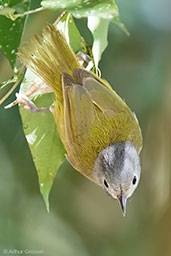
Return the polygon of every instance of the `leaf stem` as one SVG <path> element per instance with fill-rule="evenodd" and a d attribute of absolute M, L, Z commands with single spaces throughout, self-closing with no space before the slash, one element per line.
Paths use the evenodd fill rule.
<path fill-rule="evenodd" d="M 22 67 L 15 73 L 15 75 L 16 76 L 8 82 L 10 83 L 14 82 L 13 86 L 12 87 L 0 100 L 0 105 L 9 97 L 16 88 L 19 84 L 20 85 L 24 78 L 26 70 L 26 68 Z M 16 77 L 17 76 L 18 74 L 18 77 Z"/>
<path fill-rule="evenodd" d="M 21 14 L 18 14 L 14 15 L 15 19 L 17 19 L 19 17 L 23 17 L 23 16 L 35 13 L 39 12 L 45 9 L 42 7 L 32 10 L 27 11 Z"/>
<path fill-rule="evenodd" d="M 54 23 L 53 24 L 55 27 L 57 25 L 64 15 L 65 15 L 66 11 L 63 11 L 58 17 Z"/>
<path fill-rule="evenodd" d="M 19 81 L 16 81 L 10 90 L 6 93 L 2 99 L 0 99 L 0 105 L 8 98 L 18 85 L 19 83 Z"/>

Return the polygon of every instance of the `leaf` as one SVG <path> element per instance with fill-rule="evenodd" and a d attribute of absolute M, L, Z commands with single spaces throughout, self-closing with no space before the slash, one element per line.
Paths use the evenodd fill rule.
<path fill-rule="evenodd" d="M 121 27 L 120 28 L 124 33 L 125 31 L 125 33 L 128 37 L 130 34 L 126 27 L 125 26 L 120 20 L 119 16 L 120 15 L 116 16 L 111 20 L 117 25 L 119 26 L 117 27 Z"/>
<path fill-rule="evenodd" d="M 41 194 L 42 194 L 48 211 L 49 209 L 49 195 L 54 179 L 59 168 L 65 157 L 66 152 L 58 134 L 56 124 L 53 116 L 51 112 L 45 112 L 31 113 L 26 110 L 22 107 L 20 107 L 20 112 L 22 119 L 24 131 L 27 141 L 29 145 L 38 175 Z M 40 94 L 41 88 L 41 80 L 34 73 L 29 70 L 27 70 L 25 78 L 22 84 L 20 89 L 20 93 L 26 94 L 33 83 L 33 82 L 39 85 L 39 90 L 33 95 L 35 96 L 30 98 L 37 107 L 44 107 L 51 106 L 54 101 L 54 93 L 42 95 Z M 84 47 L 82 38 L 75 24 L 71 14 L 67 13 L 56 26 L 63 32 L 74 51 L 79 51 Z"/>
<path fill-rule="evenodd" d="M 89 16 L 88 19 L 88 27 L 89 29 L 92 33 L 94 39 L 92 48 L 92 52 L 94 57 L 94 60 L 96 68 L 98 68 L 98 64 L 101 58 L 101 56 L 103 52 L 106 48 L 108 44 L 108 39 L 107 41 L 108 33 L 108 26 L 110 22 L 111 21 L 107 19 L 103 19 L 97 16 Z M 129 34 L 123 23 L 120 22 L 119 17 L 119 16 L 116 17 L 111 20 L 114 21 L 128 36 Z"/>
<path fill-rule="evenodd" d="M 11 8 L 7 7 L 7 8 L 0 9 L 0 15 L 4 15 L 4 16 L 13 20 L 13 16 L 15 11 L 17 11 L 13 8 Z"/>
<path fill-rule="evenodd" d="M 94 15 L 103 18 L 107 19 L 111 19 L 115 16 L 119 14 L 118 13 L 117 7 L 113 0 L 98 0 L 94 1 L 86 0 L 73 0 L 75 1 L 63 0 L 56 1 L 50 0 L 44 0 L 40 3 L 44 8 L 53 9 L 61 9 L 66 10 L 72 13 L 76 18 L 87 17 L 91 15 Z"/>
<path fill-rule="evenodd" d="M 0 47 L 2 50 L 4 54 L 9 61 L 12 67 L 13 68 L 14 68 L 16 59 L 16 53 L 18 50 L 22 34 L 24 27 L 25 17 L 21 17 L 14 21 L 4 16 L 0 15 Z M 1 14 L 8 16 L 8 17 L 14 13 L 14 10 L 27 11 L 29 5 L 29 1 L 23 2 L 25 1 L 20 0 L 12 1 L 13 0 L 7 1 L 4 0 L 0 6 L 0 10 Z"/>
<path fill-rule="evenodd" d="M 110 21 L 116 23 L 127 35 L 129 34 L 123 23 L 120 22 L 118 6 L 116 4 L 113 0 L 98 0 L 94 1 L 84 0 L 76 0 L 72 1 L 64 0 L 55 1 L 51 0 L 43 0 L 41 3 L 44 8 L 55 9 L 53 10 L 61 9 L 66 10 L 70 12 L 77 18 L 88 17 L 88 27 L 92 33 L 94 38 L 94 44 L 93 42 L 92 52 L 94 56 L 95 65 L 97 70 L 99 61 L 103 52 L 107 46 L 108 43 L 107 38 L 108 30 L 108 26 Z"/>
<path fill-rule="evenodd" d="M 88 27 L 92 33 L 94 38 L 92 49 L 93 57 L 94 55 L 94 60 L 96 68 L 98 67 L 98 64 L 101 58 L 101 56 L 106 47 L 107 47 L 108 43 L 107 39 L 108 31 L 109 20 L 98 18 L 100 17 L 93 16 L 89 16 L 88 19 Z"/>
<path fill-rule="evenodd" d="M 86 48 L 84 39 L 82 38 L 80 33 L 76 26 L 73 18 L 71 14 L 72 13 L 66 13 L 62 18 L 58 24 L 56 25 L 57 29 L 61 30 L 65 36 L 66 39 L 68 44 L 69 44 L 75 53 L 76 53 L 83 50 L 84 52 L 85 48 Z"/>
<path fill-rule="evenodd" d="M 41 195 L 42 193 L 48 212 L 49 210 L 49 203 L 48 199 L 50 190 L 51 188 L 58 169 L 65 158 L 65 150 L 58 134 L 56 124 L 52 113 L 48 111 L 46 112 L 32 113 L 26 110 L 22 107 L 20 107 L 20 112 L 22 119 L 24 132 L 31 151 L 38 175 L 40 187 Z M 44 107 L 51 106 L 54 100 L 54 96 L 51 92 L 50 94 L 40 95 L 36 94 L 34 97 L 30 98 L 36 105 L 38 107 Z M 24 94 L 29 89 L 33 82 L 39 83 L 39 80 L 35 74 L 29 70 L 27 70 L 25 78 L 22 84 L 20 89 L 20 93 Z"/>
<path fill-rule="evenodd" d="M 52 0 L 44 0 L 40 3 L 44 8 L 56 10 L 59 9 L 65 10 L 70 12 L 77 18 L 85 17 L 94 16 L 104 19 L 110 20 L 114 22 L 122 28 L 122 24 L 119 20 L 119 13 L 118 8 L 116 4 L 113 0 L 98 0 L 94 1 L 86 0 L 76 0 L 72 1 L 66 0 L 60 0 L 56 1 Z"/>

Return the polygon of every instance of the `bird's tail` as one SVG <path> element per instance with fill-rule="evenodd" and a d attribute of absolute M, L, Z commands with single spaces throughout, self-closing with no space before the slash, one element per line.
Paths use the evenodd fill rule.
<path fill-rule="evenodd" d="M 71 75 L 73 70 L 78 67 L 80 67 L 80 65 L 76 58 L 75 54 L 67 43 L 64 37 L 54 26 L 49 24 L 44 29 L 41 36 L 35 35 L 30 43 L 25 43 L 19 50 L 18 56 L 22 63 L 29 68 L 41 78 L 47 85 L 53 89 L 57 97 L 57 98 L 61 99 L 62 95 L 61 76 L 62 73 L 65 72 Z"/>

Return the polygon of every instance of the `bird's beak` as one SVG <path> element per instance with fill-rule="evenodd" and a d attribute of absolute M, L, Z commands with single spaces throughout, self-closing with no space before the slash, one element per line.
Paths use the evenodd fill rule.
<path fill-rule="evenodd" d="M 122 210 L 123 216 L 125 216 L 126 212 L 126 207 L 127 197 L 122 194 L 121 194 L 117 196 L 119 202 Z"/>

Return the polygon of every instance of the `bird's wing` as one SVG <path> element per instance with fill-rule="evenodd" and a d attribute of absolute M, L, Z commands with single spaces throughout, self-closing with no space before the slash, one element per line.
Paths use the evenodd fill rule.
<path fill-rule="evenodd" d="M 112 143 L 116 143 L 118 141 L 132 141 L 139 151 L 141 149 L 142 141 L 141 132 L 137 121 L 133 113 L 126 104 L 116 93 L 103 83 L 103 80 L 99 80 L 93 75 L 88 76 L 89 72 L 85 72 L 84 75 L 79 80 L 75 79 L 75 81 L 67 74 L 63 76 L 64 111 L 66 138 L 68 140 L 68 144 L 85 144 L 88 148 L 97 146 L 99 149 L 103 148 Z"/>
<path fill-rule="evenodd" d="M 105 118 L 102 122 L 101 126 L 104 131 L 106 126 L 110 124 L 113 127 L 109 128 L 113 131 L 113 138 L 111 139 L 111 143 L 115 143 L 117 141 L 123 141 L 125 140 L 132 141 L 137 148 L 140 153 L 142 146 L 142 137 L 140 128 L 137 119 L 134 114 L 129 108 L 123 100 L 108 86 L 102 82 L 97 80 L 96 78 L 92 77 L 85 76 L 82 80 L 83 86 L 88 92 L 93 102 L 102 112 Z"/>
<path fill-rule="evenodd" d="M 87 91 L 84 87 L 80 85 L 75 83 L 73 79 L 67 74 L 63 74 L 62 81 L 63 88 L 64 104 L 64 115 L 65 129 L 66 139 L 71 143 L 75 141 L 81 141 L 81 136 L 83 140 L 83 138 L 86 134 L 92 124 L 95 117 L 94 106 L 90 96 L 89 95 Z"/>
<path fill-rule="evenodd" d="M 84 78 L 83 79 L 83 86 L 88 92 L 94 104 L 107 116 L 114 116 L 121 112 L 126 108 L 128 108 L 124 101 L 113 91 L 101 83 L 97 80 L 91 77 L 86 77 Z"/>
<path fill-rule="evenodd" d="M 78 68 L 76 68 L 73 72 L 74 79 L 85 88 L 88 92 L 93 102 L 103 113 L 109 117 L 110 116 L 114 116 L 119 113 L 123 111 L 126 108 L 128 108 L 124 101 L 113 91 L 111 87 L 106 81 L 101 79 L 91 72 L 88 71 L 84 69 Z"/>

